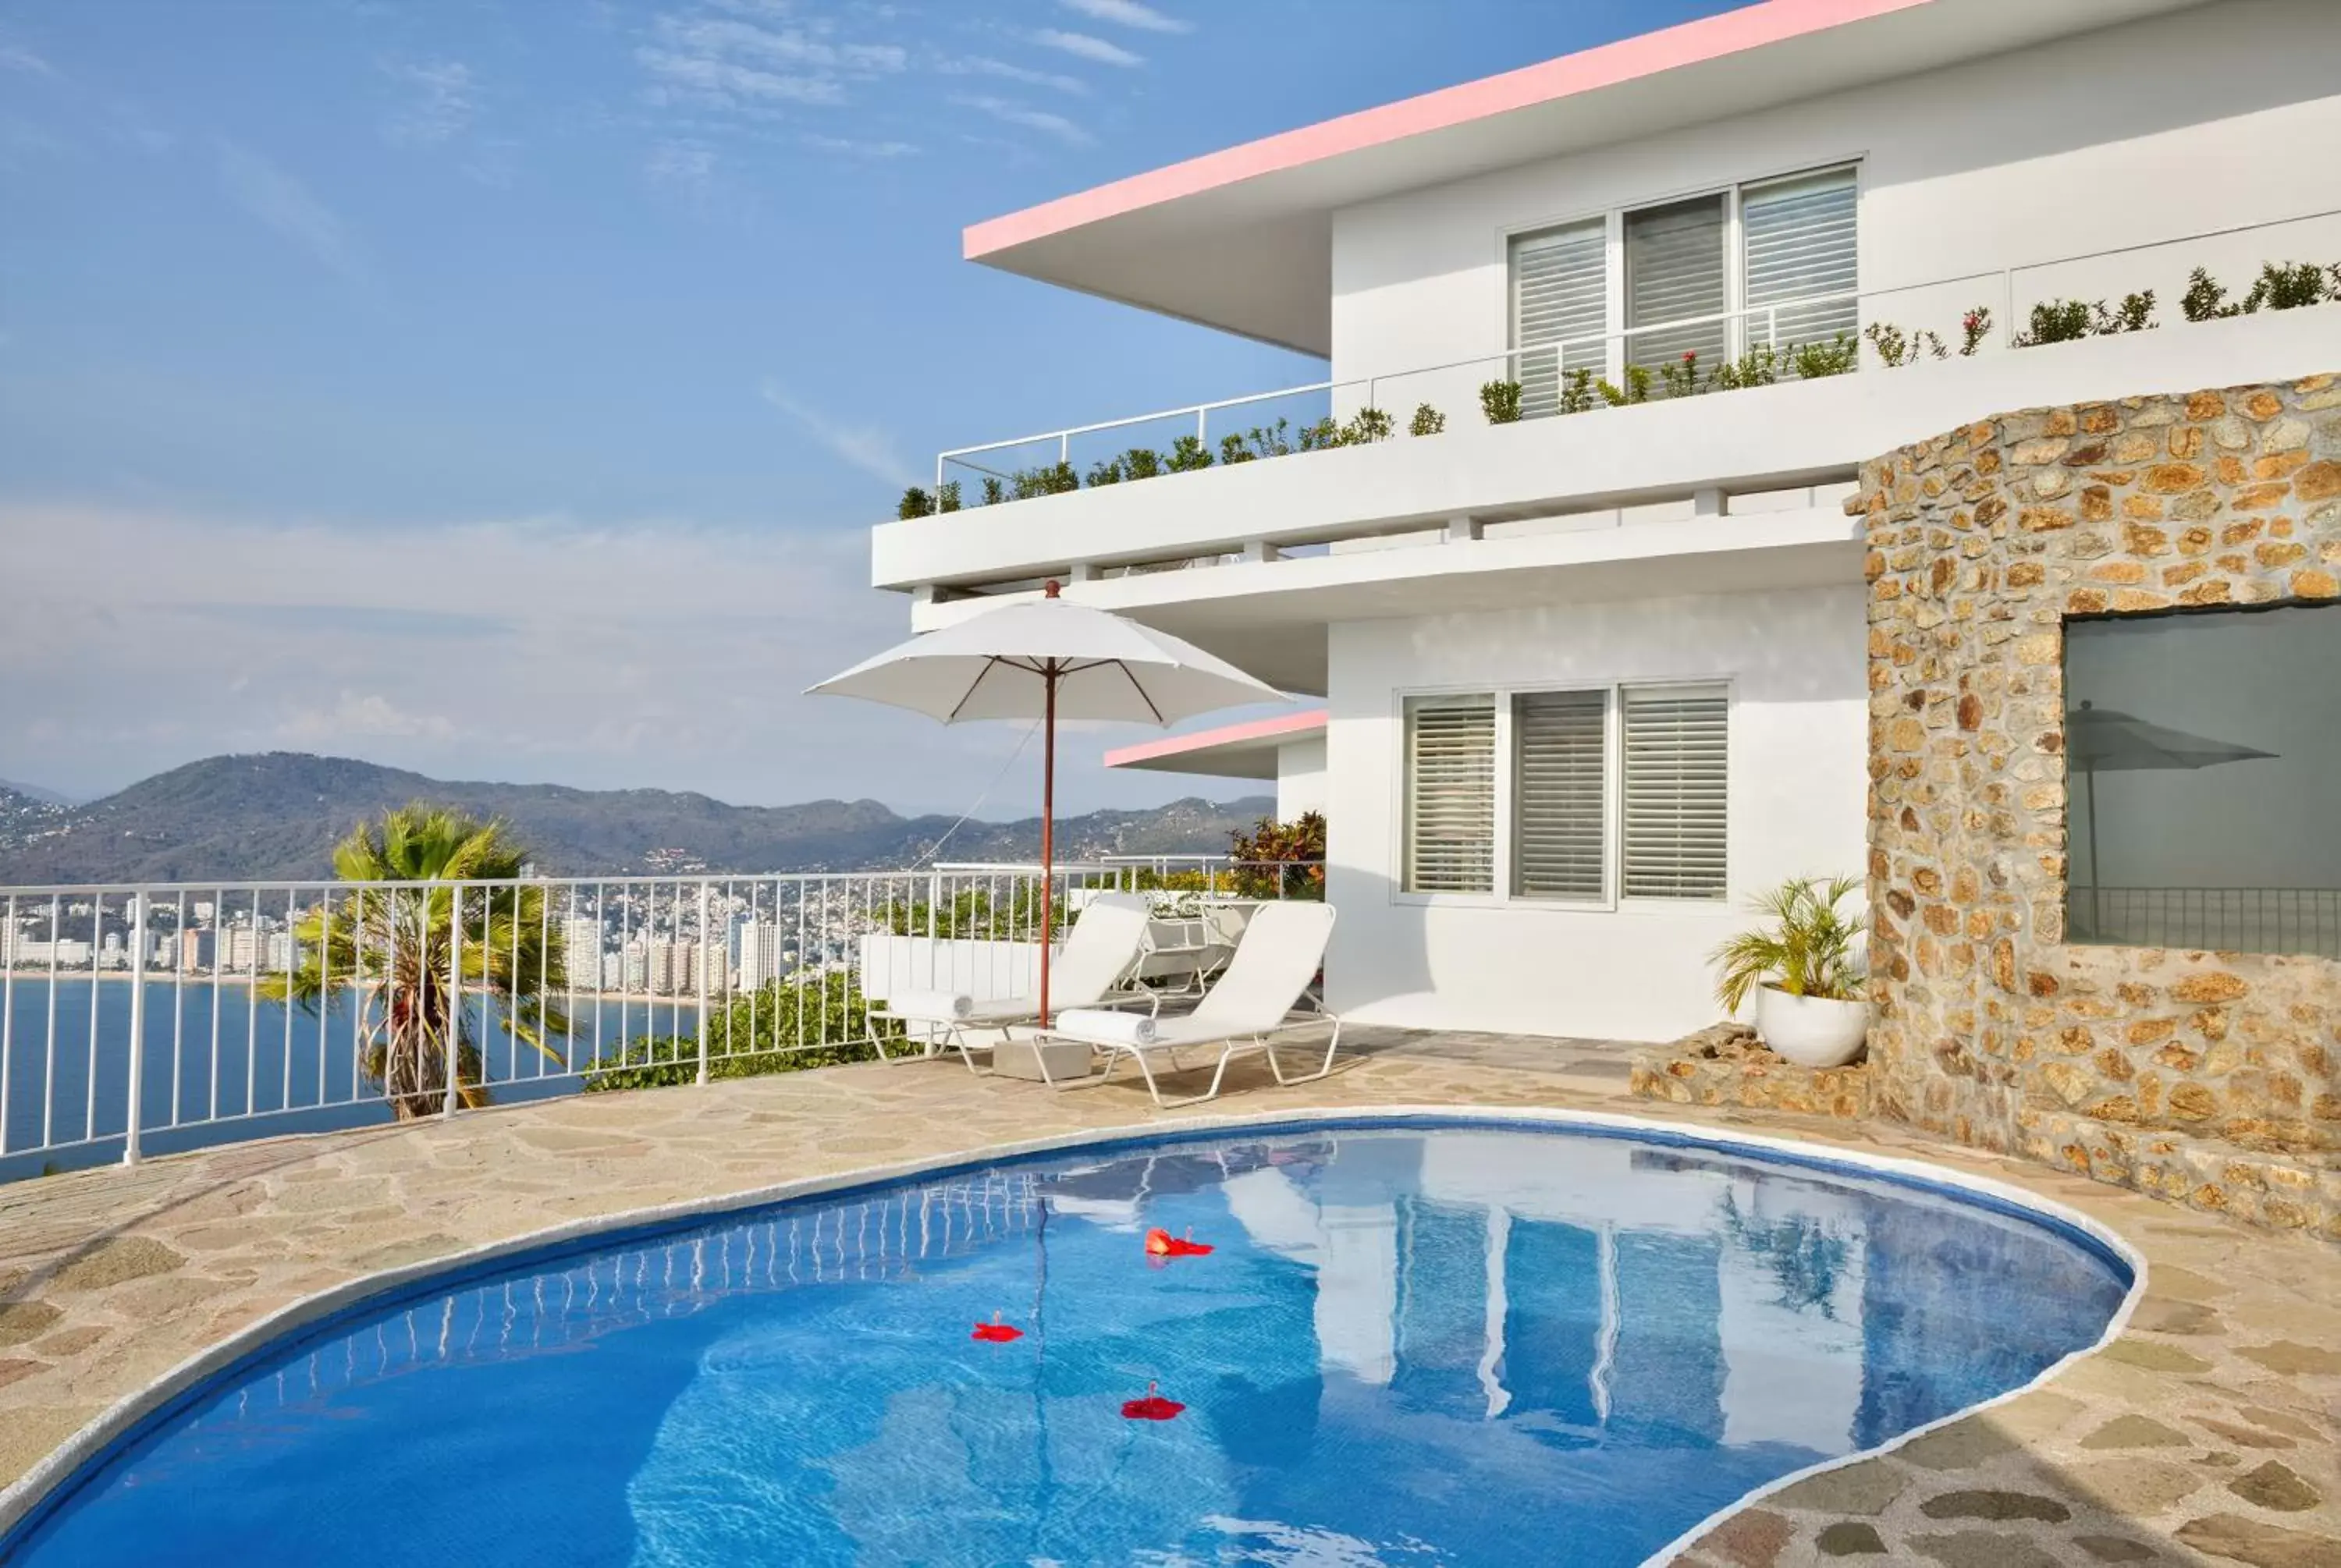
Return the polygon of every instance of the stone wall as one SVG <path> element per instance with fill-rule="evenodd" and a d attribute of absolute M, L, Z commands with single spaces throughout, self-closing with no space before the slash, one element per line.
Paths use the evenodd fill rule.
<path fill-rule="evenodd" d="M 2138 1184 L 2137 1136 L 2192 1151 L 2188 1170 L 2232 1155 L 2251 1165 L 2311 1172 L 2341 1169 L 2341 967 L 2321 958 L 2070 945 L 2065 941 L 2066 785 L 2062 656 L 2066 617 L 2333 599 L 2341 594 L 2341 376 L 2000 415 L 1866 464 L 1851 510 L 1867 519 L 1871 711 L 1869 866 L 1876 1019 L 1869 1044 L 1881 1110 L 1979 1146 L 2024 1152 Z M 2221 1206 L 2211 1181 L 2190 1200 Z"/>
<path fill-rule="evenodd" d="M 1871 1112 L 1870 1071 L 1866 1062 L 1826 1070 L 1798 1067 L 1761 1046 L 1754 1028 L 1727 1020 L 1671 1044 L 1636 1050 L 1629 1056 L 1629 1089 L 1638 1097 L 1678 1104 L 1773 1111 L 1858 1121 Z"/>

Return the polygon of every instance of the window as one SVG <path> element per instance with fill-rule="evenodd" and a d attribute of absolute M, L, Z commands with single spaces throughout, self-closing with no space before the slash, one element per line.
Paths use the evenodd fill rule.
<path fill-rule="evenodd" d="M 1407 699 L 1405 786 L 1407 804 L 1404 889 L 1413 892 L 1488 893 L 1494 888 L 1495 709 L 1493 696 L 1485 695 Z"/>
<path fill-rule="evenodd" d="M 1701 363 L 1711 365 L 1726 357 L 1727 323 L 1719 318 L 1730 308 L 1726 264 L 1725 200 L 1718 195 L 1628 213 L 1625 220 L 1626 307 L 1628 328 L 1706 318 L 1698 324 L 1633 332 L 1627 341 L 1628 362 L 1654 368 L 1695 352 Z"/>
<path fill-rule="evenodd" d="M 1853 170 L 1844 169 L 1751 187 L 1743 193 L 1741 203 L 1746 304 L 1750 308 L 1801 300 L 1821 302 L 1792 305 L 1748 320 L 1745 340 L 1748 344 L 1829 342 L 1838 332 L 1854 333 L 1858 326 L 1858 301 L 1849 297 L 1857 286 L 1857 189 Z"/>
<path fill-rule="evenodd" d="M 1514 375 L 1522 382 L 1522 416 L 1539 417 L 1559 412 L 1559 390 L 1563 372 L 1590 365 L 1597 374 L 1607 374 L 1607 224 L 1599 219 L 1514 240 L 1511 248 L 1515 345 L 1524 350 Z"/>
<path fill-rule="evenodd" d="M 1668 685 L 1410 697 L 1404 700 L 1403 891 L 1494 895 L 1522 900 L 1602 903 L 1611 898 L 1714 901 L 1726 893 L 1728 695 L 1724 687 Z"/>
<path fill-rule="evenodd" d="M 1623 792 L 1624 891 L 1627 898 L 1722 899 L 1726 892 L 1728 696 L 1720 688 L 1629 689 L 1625 694 Z"/>
<path fill-rule="evenodd" d="M 2067 937 L 2077 942 L 2341 955 L 2341 836 L 2332 831 L 2341 750 L 2341 607 L 2296 606 L 2072 621 L 2065 628 Z"/>
<path fill-rule="evenodd" d="M 1858 329 L 1858 176 L 1848 166 L 1743 185 L 1709 194 L 1620 212 L 1516 238 L 1510 243 L 1511 323 L 1525 417 L 1559 412 L 1565 374 L 1582 366 L 1617 382 L 1629 362 L 1654 372 L 1690 352 L 1707 368 L 1754 346 L 1770 343 L 1785 353 L 1798 344 L 1825 343 Z M 1612 305 L 1612 266 L 1619 274 Z"/>
<path fill-rule="evenodd" d="M 1512 738 L 1514 760 L 1512 892 L 1518 897 L 1597 901 L 1606 898 L 1607 692 L 1593 690 L 1525 693 L 1513 698 Z"/>

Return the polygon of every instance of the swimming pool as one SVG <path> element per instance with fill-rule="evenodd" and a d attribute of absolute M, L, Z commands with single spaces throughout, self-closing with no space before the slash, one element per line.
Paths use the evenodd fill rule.
<path fill-rule="evenodd" d="M 25 1568 L 137 1563 L 1633 1563 L 1750 1491 L 2018 1387 L 2102 1335 L 2132 1283 L 2122 1259 L 2071 1226 L 1967 1194 L 1670 1135 L 1443 1122 L 1287 1126 L 1061 1152 L 573 1245 L 354 1307 L 264 1349 L 176 1400 L 90 1464 L 4 1544 L 0 1560 Z M 1163 1259 L 1146 1242 L 1155 1229 L 1213 1250 Z"/>

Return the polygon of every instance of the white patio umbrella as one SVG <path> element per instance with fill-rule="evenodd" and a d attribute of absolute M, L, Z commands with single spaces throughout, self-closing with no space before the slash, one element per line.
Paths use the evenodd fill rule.
<path fill-rule="evenodd" d="M 1222 707 L 1284 699 L 1281 693 L 1235 667 L 1175 637 L 1109 612 L 1064 601 L 1052 580 L 1041 599 L 988 610 L 954 626 L 917 636 L 810 689 L 814 693 L 856 697 L 906 708 L 951 723 L 975 719 L 1040 719 L 1044 729 L 1040 1021 L 1044 1027 L 1050 1019 L 1050 954 L 1052 937 L 1054 728 L 1059 719 L 1168 725 Z"/>
<path fill-rule="evenodd" d="M 2067 769 L 2083 774 L 2087 809 L 2092 936 L 2097 934 L 2101 919 L 2098 899 L 2100 888 L 2095 780 L 2100 771 L 2163 771 L 2191 770 L 2243 760 L 2274 758 L 2276 754 L 2241 745 L 2208 739 L 2147 721 L 2123 711 L 2098 709 L 2087 700 L 2067 714 Z"/>

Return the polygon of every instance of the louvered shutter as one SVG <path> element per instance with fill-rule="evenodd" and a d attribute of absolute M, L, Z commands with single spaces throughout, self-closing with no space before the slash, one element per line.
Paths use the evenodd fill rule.
<path fill-rule="evenodd" d="M 1751 187 L 1743 193 L 1741 206 L 1747 303 L 1751 307 L 1830 295 L 1850 295 L 1858 286 L 1857 187 L 1854 170 L 1845 169 Z M 1839 332 L 1853 333 L 1858 327 L 1858 301 L 1849 297 L 1827 303 L 1788 306 L 1772 316 L 1752 313 L 1748 318 L 1748 342 L 1763 343 L 1777 319 L 1777 345 L 1786 352 L 1791 345 L 1830 342 Z"/>
<path fill-rule="evenodd" d="M 1490 695 L 1409 698 L 1406 703 L 1406 888 L 1410 892 L 1492 893 L 1494 854 L 1495 709 Z"/>
<path fill-rule="evenodd" d="M 1701 317 L 1719 317 L 1728 307 L 1725 252 L 1725 202 L 1718 194 L 1631 213 L 1625 219 L 1627 323 L 1628 329 Z M 1695 352 L 1703 370 L 1725 358 L 1728 323 L 1718 318 L 1698 325 L 1629 333 L 1627 359 L 1656 373 L 1661 365 L 1679 362 L 1686 352 Z"/>
<path fill-rule="evenodd" d="M 1557 412 L 1562 372 L 1589 365 L 1598 376 L 1606 374 L 1607 286 L 1605 221 L 1596 220 L 1539 234 L 1516 238 L 1510 245 L 1515 347 L 1525 350 L 1514 372 L 1522 384 L 1522 417 L 1539 417 Z"/>
<path fill-rule="evenodd" d="M 1728 699 L 1721 688 L 1629 688 L 1624 694 L 1623 891 L 1629 898 L 1719 900 L 1726 896 L 1727 858 Z"/>
<path fill-rule="evenodd" d="M 1607 693 L 1600 691 L 1559 691 L 1519 695 L 1513 705 L 1514 793 L 1513 892 L 1518 897 L 1594 901 L 1605 897 Z"/>

